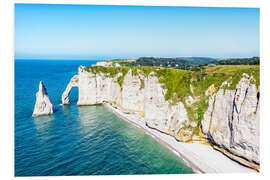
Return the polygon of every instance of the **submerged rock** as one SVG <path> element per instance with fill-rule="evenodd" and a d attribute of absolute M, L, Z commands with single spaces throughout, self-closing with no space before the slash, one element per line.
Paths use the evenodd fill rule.
<path fill-rule="evenodd" d="M 51 103 L 46 89 L 42 81 L 40 81 L 39 85 L 39 89 L 37 93 L 36 94 L 36 101 L 34 109 L 32 116 L 34 117 L 42 115 L 46 115 L 53 114 L 53 107 Z"/>

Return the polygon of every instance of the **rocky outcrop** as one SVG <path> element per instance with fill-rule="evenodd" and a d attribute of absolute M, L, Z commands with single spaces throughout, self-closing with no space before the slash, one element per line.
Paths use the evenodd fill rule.
<path fill-rule="evenodd" d="M 243 77 L 238 83 L 235 90 L 230 90 L 222 88 L 230 84 L 228 82 L 224 82 L 221 87 L 215 95 L 209 97 L 209 106 L 207 110 L 204 115 L 204 118 L 202 122 L 202 127 L 203 133 L 207 135 L 211 142 L 213 144 L 219 148 L 221 148 L 232 154 L 231 158 L 235 158 L 232 156 L 242 157 L 241 163 L 250 166 L 257 166 L 251 163 L 260 164 L 259 153 L 259 89 L 257 89 L 255 84 L 252 83 L 254 77 L 250 77 L 246 74 L 243 74 Z"/>
<path fill-rule="evenodd" d="M 181 141 L 188 141 L 192 134 L 191 129 L 198 125 L 189 119 L 186 107 L 191 107 L 200 97 L 187 97 L 184 102 L 171 103 L 165 99 L 166 90 L 152 71 L 148 76 L 140 72 L 135 74 L 130 69 L 125 75 L 122 83 L 119 83 L 119 79 L 123 76 L 122 71 L 113 76 L 100 72 L 86 71 L 82 65 L 78 71 L 78 75 L 73 77 L 67 88 L 63 96 L 63 102 L 67 102 L 68 93 L 73 86 L 79 86 L 79 94 L 78 105 L 92 105 L 107 102 L 127 113 L 136 113 L 143 117 L 147 126 L 153 128 L 170 135 Z M 204 117 L 201 123 L 201 129 L 215 148 L 224 150 L 224 153 L 239 162 L 246 165 L 258 169 L 255 165 L 260 163 L 259 156 L 259 90 L 253 82 L 253 78 L 244 73 L 242 78 L 234 90 L 225 89 L 230 86 L 230 82 L 225 82 L 219 87 L 211 85 L 203 95 L 209 97 L 208 108 L 204 114 Z"/>
<path fill-rule="evenodd" d="M 69 97 L 70 92 L 73 86 L 74 87 L 78 87 L 78 82 L 79 80 L 78 75 L 74 75 L 67 86 L 63 94 L 62 95 L 62 102 L 63 106 L 65 104 L 70 104 Z"/>
<path fill-rule="evenodd" d="M 36 94 L 36 101 L 34 109 L 32 116 L 34 117 L 42 115 L 46 115 L 53 114 L 53 107 L 51 103 L 46 89 L 42 81 L 40 81 L 39 85 L 39 89 L 37 93 Z"/>

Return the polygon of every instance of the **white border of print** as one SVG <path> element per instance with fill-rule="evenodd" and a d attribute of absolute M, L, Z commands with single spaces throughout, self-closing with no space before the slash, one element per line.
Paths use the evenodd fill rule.
<path fill-rule="evenodd" d="M 0 7 L 0 23 L 1 27 L 0 40 L 1 84 L 0 102 L 1 117 L 0 121 L 1 123 L 0 138 L 1 146 L 0 150 L 1 160 L 0 173 L 1 179 L 15 179 L 14 174 L 14 66 L 13 62 L 14 50 L 14 3 L 37 3 L 60 4 L 79 4 L 122 5 L 144 5 L 167 6 L 196 6 L 219 7 L 259 7 L 261 15 L 260 37 L 261 77 L 261 121 L 261 173 L 245 174 L 226 174 L 184 175 L 153 175 L 149 176 L 145 175 L 117 176 L 75 176 L 69 177 L 65 176 L 55 177 L 31 177 L 19 178 L 22 179 L 86 179 L 92 178 L 97 179 L 136 179 L 141 178 L 145 179 L 154 178 L 159 180 L 166 178 L 174 179 L 185 178 L 192 180 L 200 178 L 201 179 L 253 179 L 270 179 L 270 168 L 269 149 L 270 145 L 268 137 L 268 133 L 270 125 L 270 120 L 268 117 L 267 111 L 269 111 L 270 89 L 270 83 L 268 77 L 270 78 L 270 54 L 269 56 L 270 48 L 269 40 L 270 42 L 270 24 L 270 5 L 269 0 L 2 0 Z"/>

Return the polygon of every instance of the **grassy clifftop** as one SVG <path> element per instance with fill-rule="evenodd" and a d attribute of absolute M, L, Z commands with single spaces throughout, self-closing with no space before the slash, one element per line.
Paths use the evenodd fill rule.
<path fill-rule="evenodd" d="M 225 89 L 235 89 L 237 84 L 242 77 L 242 74 L 245 73 L 249 75 L 252 75 L 254 79 L 253 83 L 258 87 L 260 83 L 259 74 L 259 65 L 220 65 L 216 66 L 204 66 L 199 69 L 195 71 L 175 69 L 171 68 L 154 67 L 149 66 L 137 67 L 128 67 L 124 66 L 116 67 L 103 67 L 101 66 L 85 67 L 86 71 L 94 73 L 103 73 L 110 77 L 114 77 L 121 72 L 121 75 L 116 79 L 121 88 L 123 83 L 125 76 L 130 69 L 132 70 L 132 75 L 136 76 L 136 75 L 140 74 L 144 76 L 144 77 L 148 77 L 151 72 L 155 72 L 152 74 L 157 77 L 159 81 L 167 91 L 165 95 L 165 99 L 169 101 L 172 105 L 180 101 L 183 102 L 186 108 L 190 121 L 196 122 L 197 126 L 192 128 L 189 124 L 184 128 L 190 129 L 194 134 L 198 135 L 203 115 L 206 110 L 208 106 L 208 95 L 205 93 L 210 86 L 212 87 L 212 93 L 217 92 L 223 82 L 226 81 L 231 82 L 231 86 L 223 87 Z M 188 96 L 192 96 L 195 101 L 192 105 L 187 105 L 185 102 Z M 144 81 L 142 78 L 141 83 L 142 83 L 141 87 L 144 87 Z"/>
<path fill-rule="evenodd" d="M 136 75 L 140 74 L 146 77 L 152 72 L 159 78 L 160 83 L 162 83 L 167 90 L 166 99 L 167 100 L 174 98 L 180 100 L 187 95 L 191 95 L 190 84 L 194 87 L 195 94 L 200 94 L 205 92 L 210 85 L 214 84 L 215 88 L 219 88 L 223 81 L 232 81 L 232 84 L 226 88 L 230 89 L 234 89 L 239 80 L 242 78 L 242 74 L 245 73 L 254 77 L 254 83 L 259 87 L 259 65 L 219 65 L 214 67 L 206 66 L 202 67 L 196 71 L 183 70 L 170 68 L 154 67 L 147 66 L 139 67 L 128 67 L 124 66 L 116 67 L 90 66 L 83 67 L 85 71 L 95 73 L 103 73 L 107 75 L 107 77 L 114 77 L 121 72 L 123 78 L 129 70 L 132 70 L 132 75 Z"/>

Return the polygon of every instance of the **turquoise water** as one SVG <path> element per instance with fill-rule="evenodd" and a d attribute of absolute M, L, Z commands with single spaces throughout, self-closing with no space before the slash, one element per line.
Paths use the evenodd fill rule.
<path fill-rule="evenodd" d="M 107 175 L 130 174 L 174 174 L 193 173 L 192 169 L 188 167 L 174 154 L 165 147 L 154 140 L 153 138 L 124 120 L 120 119 L 101 105 L 93 106 L 83 106 L 77 107 L 76 102 L 78 97 L 76 88 L 72 90 L 70 98 L 72 104 L 61 106 L 61 95 L 72 76 L 77 73 L 77 69 L 79 65 L 91 65 L 97 61 L 67 61 L 15 60 L 15 176 L 89 175 Z M 54 106 L 54 114 L 50 116 L 31 117 L 35 102 L 35 94 L 38 89 L 38 84 L 41 79 L 46 87 L 51 101 Z"/>

